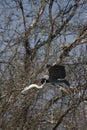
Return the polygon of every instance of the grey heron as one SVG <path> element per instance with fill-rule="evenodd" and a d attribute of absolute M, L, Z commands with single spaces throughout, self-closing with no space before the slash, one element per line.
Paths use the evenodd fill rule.
<path fill-rule="evenodd" d="M 44 76 L 41 80 L 41 85 L 40 86 L 36 84 L 32 84 L 24 88 L 21 92 L 22 93 L 24 93 L 30 89 L 35 87 L 39 89 L 42 88 L 43 88 L 43 86 L 47 83 L 52 83 L 53 84 L 58 83 L 59 84 L 64 83 L 68 86 L 69 86 L 69 82 L 65 79 L 66 74 L 65 67 L 66 66 L 58 65 L 57 64 L 52 66 L 51 65 L 47 65 L 48 70 L 49 74 Z"/>

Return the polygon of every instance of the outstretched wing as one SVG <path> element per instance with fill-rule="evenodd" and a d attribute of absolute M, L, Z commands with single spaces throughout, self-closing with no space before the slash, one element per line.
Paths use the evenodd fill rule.
<path fill-rule="evenodd" d="M 65 66 L 59 65 L 54 65 L 50 67 L 49 66 L 48 72 L 49 70 L 49 78 L 52 79 L 64 79 L 66 75 L 65 68 Z"/>

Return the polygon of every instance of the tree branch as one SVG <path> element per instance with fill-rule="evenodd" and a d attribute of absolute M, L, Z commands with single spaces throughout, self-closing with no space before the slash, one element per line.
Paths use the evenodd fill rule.
<path fill-rule="evenodd" d="M 62 53 L 59 58 L 54 64 L 58 64 L 61 63 L 64 58 L 68 55 L 70 51 L 78 45 L 83 44 L 85 43 L 82 41 L 86 36 L 87 34 L 87 30 L 83 30 L 79 36 L 77 38 L 72 44 L 68 44 L 67 47 L 66 45 Z"/>

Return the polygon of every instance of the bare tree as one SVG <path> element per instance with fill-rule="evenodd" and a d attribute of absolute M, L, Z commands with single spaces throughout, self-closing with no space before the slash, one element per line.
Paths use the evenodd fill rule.
<path fill-rule="evenodd" d="M 35 130 L 47 130 L 58 130 L 62 129 L 67 130 L 78 130 L 76 129 L 82 130 L 87 128 L 87 92 L 87 17 L 87 4 L 86 0 L 42 0 L 25 0 L 17 0 L 9 1 L 3 0 L 5 1 L 1 1 L 0 8 L 0 24 L 1 22 L 0 29 L 0 84 L 1 82 L 0 89 L 0 129 L 5 130 Z M 67 79 L 69 80 L 72 93 L 67 93 L 63 92 L 56 86 L 51 84 L 44 86 L 44 88 L 40 90 L 35 89 L 31 89 L 26 96 L 21 95 L 21 90 L 27 85 L 31 83 L 39 83 L 39 79 L 46 73 L 45 67 L 47 63 L 54 64 L 61 64 L 65 65 L 67 73 Z"/>

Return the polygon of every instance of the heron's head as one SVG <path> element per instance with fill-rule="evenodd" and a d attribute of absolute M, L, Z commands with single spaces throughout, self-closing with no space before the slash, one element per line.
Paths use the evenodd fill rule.
<path fill-rule="evenodd" d="M 48 75 L 44 75 L 42 79 L 41 80 L 42 85 L 45 81 L 48 82 L 49 82 L 48 79 L 49 81 L 49 76 Z"/>
<path fill-rule="evenodd" d="M 43 78 L 47 80 L 49 79 L 49 75 L 44 75 Z"/>

